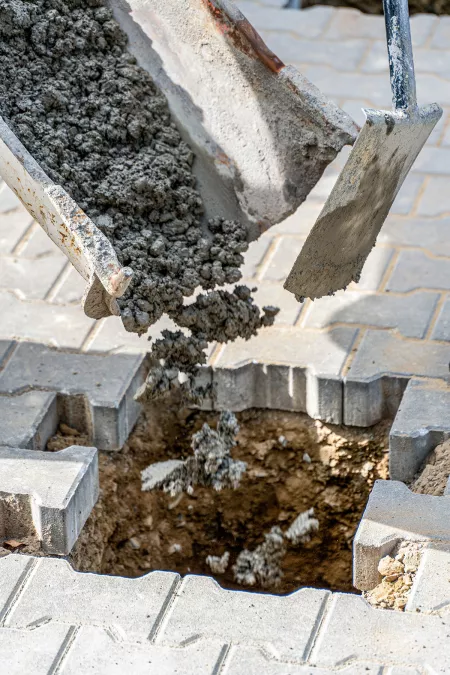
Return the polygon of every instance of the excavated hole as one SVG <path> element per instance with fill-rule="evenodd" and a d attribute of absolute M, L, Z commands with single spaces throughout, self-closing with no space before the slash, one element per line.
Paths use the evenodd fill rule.
<path fill-rule="evenodd" d="M 237 415 L 241 427 L 232 456 L 247 462 L 248 468 L 238 489 L 218 492 L 204 488 L 196 488 L 192 497 L 184 494 L 174 498 L 161 491 L 141 492 L 140 472 L 153 462 L 186 457 L 191 454 L 190 439 L 206 420 L 214 429 L 219 415 L 188 410 L 164 403 L 146 408 L 129 440 L 121 452 L 100 454 L 101 498 L 86 525 L 71 557 L 72 564 L 79 570 L 135 577 L 154 569 L 212 575 L 225 588 L 247 588 L 234 583 L 232 568 L 238 554 L 245 548 L 253 550 L 275 524 L 286 530 L 299 513 L 313 507 L 320 524 L 319 530 L 308 543 L 289 548 L 282 562 L 283 579 L 280 586 L 263 589 L 254 585 L 251 590 L 266 590 L 277 593 L 289 593 L 303 585 L 351 591 L 352 541 L 374 480 L 387 477 L 388 420 L 366 430 L 349 427 L 322 424 L 302 414 L 263 410 L 249 410 Z M 63 426 L 58 435 L 49 441 L 48 449 L 57 450 L 72 444 L 88 444 L 87 437 L 70 435 L 70 429 Z M 226 551 L 230 551 L 230 563 L 225 573 L 213 575 L 206 562 L 206 556 L 221 556 Z"/>

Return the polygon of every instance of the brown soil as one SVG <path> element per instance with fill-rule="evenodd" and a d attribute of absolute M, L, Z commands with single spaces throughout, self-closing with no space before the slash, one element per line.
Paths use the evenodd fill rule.
<path fill-rule="evenodd" d="M 80 570 L 135 577 L 154 569 L 173 570 L 181 573 L 212 574 L 205 560 L 208 555 L 220 556 L 226 551 L 230 551 L 230 564 L 226 573 L 214 575 L 223 587 L 236 588 L 231 568 L 243 548 L 253 550 L 275 524 L 286 530 L 299 513 L 313 507 L 321 526 L 310 542 L 288 550 L 282 565 L 284 576 L 281 584 L 273 591 L 286 594 L 304 585 L 351 591 L 351 549 L 353 536 L 375 478 L 387 478 L 388 421 L 367 430 L 325 425 L 304 415 L 273 411 L 249 410 L 238 415 L 241 429 L 233 456 L 247 462 L 248 468 L 239 489 L 217 492 L 204 488 L 196 488 L 193 496 L 183 495 L 173 498 L 160 491 L 142 493 L 139 472 L 153 462 L 174 458 L 184 458 L 190 454 L 190 437 L 206 421 L 215 427 L 218 415 L 178 409 L 167 405 L 147 407 L 126 445 L 121 452 L 100 455 L 101 496 L 71 556 L 73 565 Z M 66 428 L 49 442 L 49 449 L 56 450 L 73 443 L 87 443 L 87 439 Z M 303 459 L 306 452 L 312 461 Z"/>
<path fill-rule="evenodd" d="M 355 8 L 364 13 L 371 14 L 382 14 L 382 0 L 304 0 L 301 7 L 305 8 L 317 5 L 323 5 L 337 7 Z M 409 0 L 409 11 L 411 15 L 418 13 L 433 13 L 439 15 L 446 15 L 450 13 L 450 0 Z"/>
<path fill-rule="evenodd" d="M 443 496 L 450 473 L 450 440 L 448 440 L 435 448 L 427 457 L 419 473 L 410 486 L 410 488 L 413 492 L 438 496 Z"/>

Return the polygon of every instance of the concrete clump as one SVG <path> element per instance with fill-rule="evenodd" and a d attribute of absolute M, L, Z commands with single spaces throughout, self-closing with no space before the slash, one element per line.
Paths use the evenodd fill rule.
<path fill-rule="evenodd" d="M 151 465 L 141 472 L 142 490 L 147 491 L 160 488 L 174 496 L 184 492 L 192 494 L 196 485 L 211 487 L 217 491 L 227 488 L 235 489 L 239 486 L 242 474 L 246 471 L 246 463 L 232 458 L 231 451 L 236 444 L 235 438 L 239 430 L 236 418 L 232 412 L 224 411 L 220 416 L 217 426 L 217 430 L 212 430 L 206 422 L 200 431 L 193 435 L 191 444 L 194 454 L 183 461 L 179 460 L 172 460 L 156 463 Z"/>
<path fill-rule="evenodd" d="M 63 186 L 112 243 L 122 264 L 133 268 L 134 276 L 129 288 L 119 302 L 123 322 L 126 330 L 142 334 L 165 313 L 181 326 L 190 328 L 192 335 L 183 341 L 178 333 L 164 335 L 155 350 L 169 363 L 169 369 L 179 369 L 189 373 L 205 360 L 203 350 L 207 340 L 232 340 L 239 336 L 249 338 L 263 325 L 272 325 L 276 311 L 272 307 L 262 314 L 252 300 L 250 290 L 243 286 L 200 295 L 187 307 L 183 302 L 199 287 L 208 290 L 240 281 L 242 254 L 248 248 L 246 227 L 238 222 L 216 217 L 204 223 L 203 206 L 192 171 L 194 156 L 172 121 L 166 100 L 147 73 L 126 50 L 127 37 L 101 0 L 0 0 L 0 64 L 3 74 L 0 90 L 0 113 L 52 180 Z M 176 387 L 175 378 L 161 376 L 157 362 L 148 384 L 152 395 Z"/>
<path fill-rule="evenodd" d="M 376 607 L 404 611 L 419 565 L 422 551 L 424 544 L 404 541 L 398 547 L 394 557 L 388 555 L 379 560 L 378 571 L 382 578 L 379 584 L 369 591 L 364 591 L 363 595 L 370 604 Z"/>
<path fill-rule="evenodd" d="M 264 535 L 264 542 L 253 551 L 245 549 L 239 554 L 233 567 L 234 578 L 238 584 L 252 586 L 257 584 L 264 588 L 277 587 L 284 576 L 281 567 L 282 560 L 287 551 L 288 546 L 295 546 L 309 542 L 312 534 L 319 530 L 319 521 L 314 518 L 314 509 L 311 508 L 299 515 L 285 532 L 278 526 L 274 526 L 270 531 Z"/>
<path fill-rule="evenodd" d="M 228 567 L 230 557 L 230 553 L 226 550 L 222 556 L 214 556 L 210 555 L 206 557 L 206 562 L 210 568 L 213 574 L 224 574 Z"/>

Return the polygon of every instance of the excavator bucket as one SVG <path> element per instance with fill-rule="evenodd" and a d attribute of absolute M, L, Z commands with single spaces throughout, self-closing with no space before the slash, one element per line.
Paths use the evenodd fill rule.
<path fill-rule="evenodd" d="M 326 168 L 343 146 L 354 142 L 359 130 L 350 117 L 322 95 L 318 89 L 291 66 L 286 66 L 269 50 L 255 30 L 230 0 L 110 0 L 109 5 L 129 40 L 128 48 L 166 96 L 175 122 L 195 154 L 194 172 L 205 209 L 205 220 L 217 216 L 239 220 L 246 225 L 249 241 L 256 239 L 264 231 L 293 213 L 305 199 Z M 87 283 L 83 304 L 86 315 L 96 318 L 120 313 L 115 299 L 124 293 L 132 275 L 132 269 L 121 267 L 112 245 L 63 189 L 48 177 L 0 117 L 0 175 L 18 196 L 33 217 L 66 255 Z"/>

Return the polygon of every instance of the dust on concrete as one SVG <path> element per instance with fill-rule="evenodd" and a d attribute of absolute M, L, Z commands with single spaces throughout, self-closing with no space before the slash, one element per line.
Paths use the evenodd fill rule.
<path fill-rule="evenodd" d="M 427 457 L 423 466 L 414 480 L 409 487 L 413 492 L 438 496 L 443 496 L 450 474 L 450 439 L 435 448 Z"/>
<path fill-rule="evenodd" d="M 247 463 L 247 469 L 237 490 L 224 489 L 219 492 L 200 486 L 196 487 L 193 494 L 179 494 L 174 498 L 162 491 L 146 492 L 141 491 L 141 471 L 154 462 L 169 460 L 185 460 L 191 453 L 191 438 L 206 422 L 213 428 L 218 422 L 217 414 L 198 412 L 182 408 L 176 403 L 148 405 L 123 450 L 116 453 L 100 453 L 100 499 L 81 534 L 71 557 L 76 569 L 135 577 L 154 569 L 174 570 L 182 573 L 211 574 L 212 570 L 208 557 L 213 556 L 213 565 L 228 552 L 223 564 L 224 572 L 212 572 L 219 583 L 228 588 L 262 590 L 261 584 L 242 586 L 236 583 L 233 568 L 243 550 L 254 552 L 264 541 L 264 536 L 275 526 L 286 532 L 299 515 L 312 508 L 320 529 L 309 532 L 310 539 L 298 546 L 287 546 L 279 565 L 282 575 L 279 585 L 272 590 L 278 593 L 288 593 L 303 585 L 352 591 L 352 541 L 374 480 L 387 477 L 388 421 L 366 430 L 324 424 L 310 419 L 307 415 L 274 411 L 250 410 L 237 415 L 240 428 L 232 458 Z M 60 434 L 50 443 L 64 445 L 64 435 Z"/>
<path fill-rule="evenodd" d="M 179 333 L 166 334 L 155 348 L 159 358 L 165 359 L 172 370 L 186 368 L 191 375 L 197 363 L 205 363 L 204 349 L 207 339 L 223 341 L 254 335 L 261 326 L 273 324 L 274 308 L 261 315 L 246 287 L 200 295 L 185 309 L 182 303 L 199 287 L 208 290 L 239 281 L 243 255 L 248 246 L 246 229 L 242 223 L 216 218 L 203 223 L 203 206 L 192 171 L 194 155 L 179 133 L 170 115 L 166 99 L 126 49 L 127 37 L 101 0 L 0 0 L 0 113 L 48 175 L 66 190 L 113 244 L 122 265 L 133 267 L 134 275 L 129 288 L 119 302 L 123 324 L 127 330 L 142 334 L 166 312 L 177 324 L 190 328 L 191 335 L 184 343 Z M 157 365 L 149 381 L 150 396 L 172 390 L 176 378 L 167 378 Z"/>

